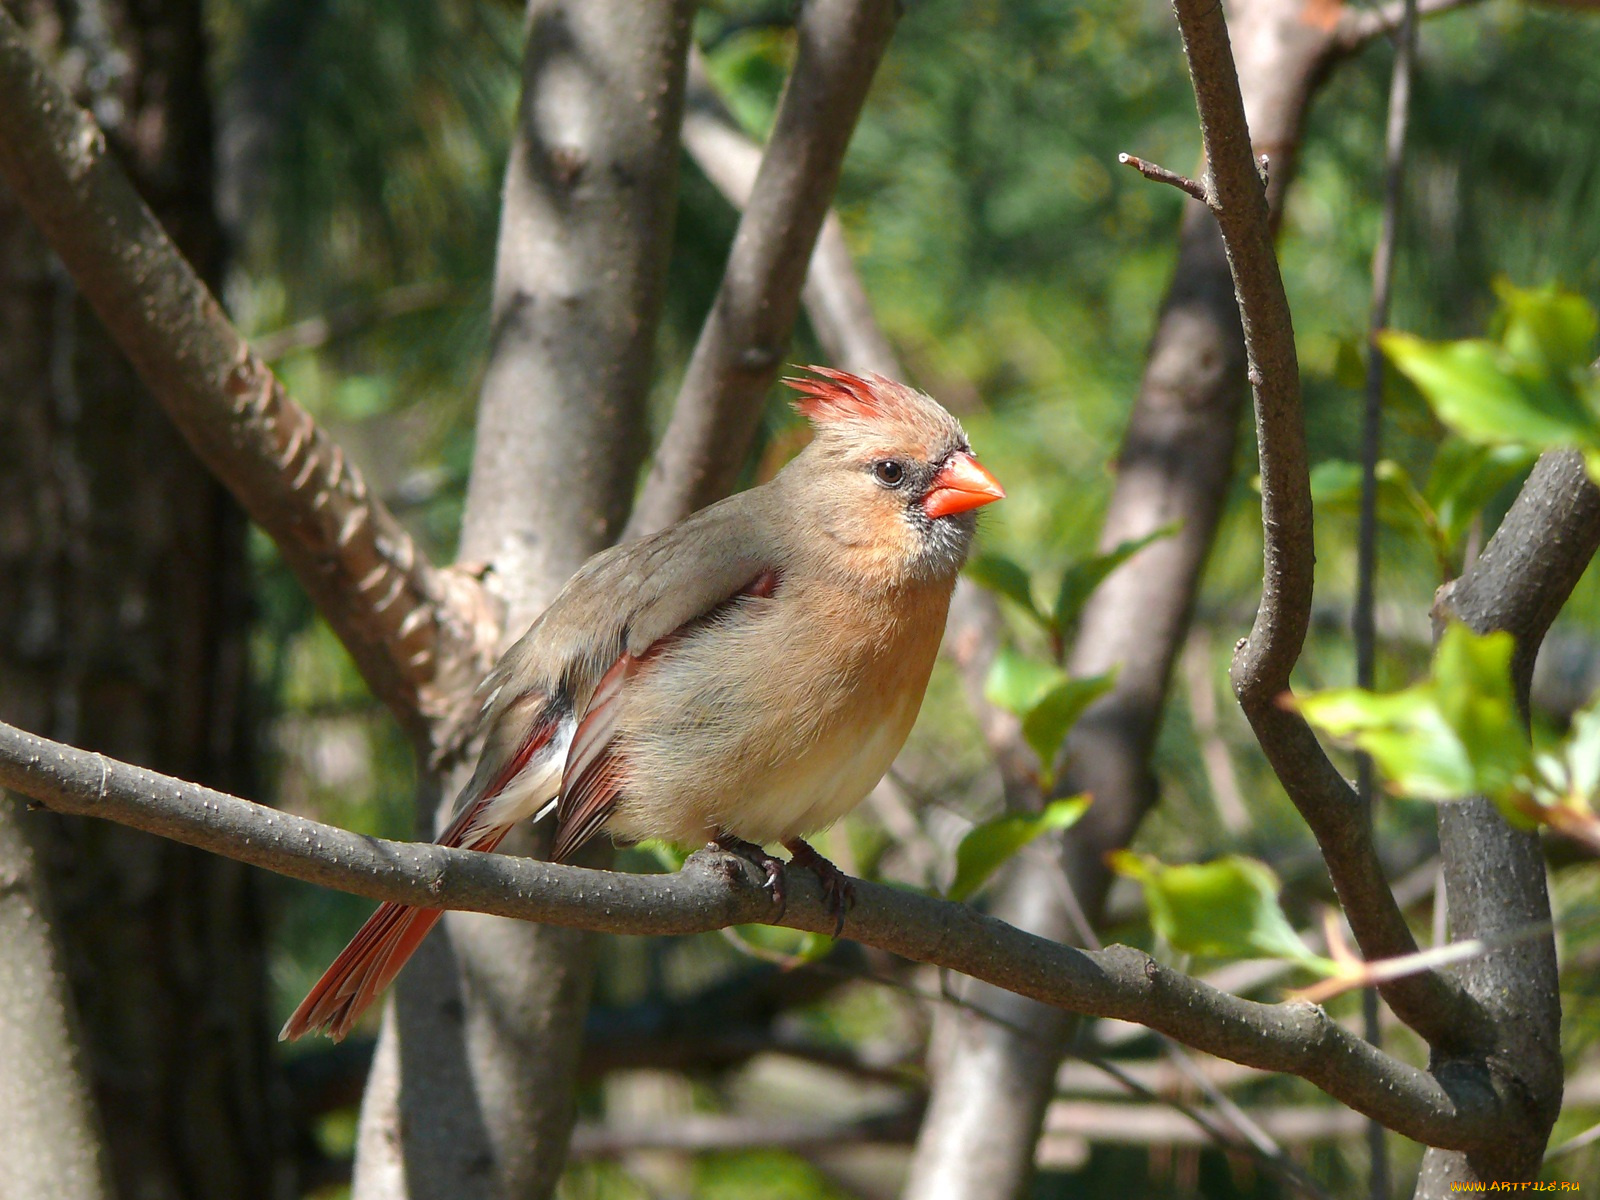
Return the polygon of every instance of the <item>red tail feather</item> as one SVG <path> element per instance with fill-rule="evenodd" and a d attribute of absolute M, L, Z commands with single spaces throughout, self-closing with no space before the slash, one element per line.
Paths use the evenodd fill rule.
<path fill-rule="evenodd" d="M 419 908 L 386 901 L 370 917 L 310 991 L 280 1031 L 280 1040 L 294 1040 L 316 1030 L 325 1030 L 334 1041 L 341 1041 L 368 1007 L 383 993 L 442 915 L 444 910 Z M 508 831 L 499 830 L 493 837 L 470 848 L 492 852 Z"/>
<path fill-rule="evenodd" d="M 280 1033 L 280 1040 L 294 1040 L 316 1030 L 325 1030 L 335 1042 L 343 1039 L 357 1020 L 393 980 L 442 915 L 442 910 L 383 902 L 342 951 L 290 1017 Z M 439 845 L 493 852 L 509 831 L 509 827 L 473 828 L 491 802 L 550 740 L 560 718 L 552 716 L 534 727 L 481 797 L 464 809 L 438 839 Z"/>

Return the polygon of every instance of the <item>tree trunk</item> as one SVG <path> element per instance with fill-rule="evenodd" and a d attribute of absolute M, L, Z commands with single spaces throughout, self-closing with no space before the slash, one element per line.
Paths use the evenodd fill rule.
<path fill-rule="evenodd" d="M 479 406 L 476 447 L 461 542 L 462 560 L 489 568 L 490 585 L 506 603 L 506 642 L 520 635 L 582 562 L 616 538 L 626 518 L 646 444 L 645 409 L 677 199 L 678 144 L 692 3 L 676 0 L 640 5 L 631 0 L 531 0 L 519 117 L 508 166 L 495 278 L 491 353 Z M 593 960 L 593 934 L 471 914 L 451 913 L 420 951 L 388 1010 L 362 1114 L 355 1189 L 356 1200 L 543 1197 L 553 1191 L 565 1161 Z M 501 848 L 516 854 L 541 854 L 547 833 L 521 828 Z M 445 797 L 466 781 L 460 764 L 437 785 Z"/>
<path fill-rule="evenodd" d="M 0 713 L 24 726 L 176 775 L 233 790 L 251 791 L 245 701 L 245 522 L 145 392 L 8 195 L 0 208 L 0 622 Z M 49 887 L 117 1187 L 129 1197 L 268 1197 L 290 1195 L 269 1041 L 260 899 L 252 878 L 236 864 L 107 824 L 62 821 L 42 814 L 25 816 Z M 222 241 L 211 203 L 211 138 L 200 5 L 181 0 L 161 5 L 36 3 L 23 10 L 39 43 L 99 118 L 151 204 L 203 274 L 217 280 Z"/>

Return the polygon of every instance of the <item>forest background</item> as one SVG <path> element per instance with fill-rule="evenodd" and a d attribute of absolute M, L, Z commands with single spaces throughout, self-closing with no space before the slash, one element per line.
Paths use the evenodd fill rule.
<path fill-rule="evenodd" d="M 433 561 L 456 558 L 486 363 L 502 189 L 521 85 L 526 14 L 509 3 L 365 5 L 334 0 L 216 0 L 208 5 L 12 4 L 63 80 L 106 128 L 153 205 L 290 392 L 336 438 Z M 1122 151 L 1186 171 L 1200 156 L 1193 95 L 1165 4 L 921 1 L 900 16 L 844 160 L 835 207 L 874 316 L 907 377 L 951 406 L 1010 495 L 982 527 L 991 584 L 1021 563 L 1038 598 L 1102 545 L 1116 463 L 1180 248 L 1183 196 L 1117 164 Z M 272 546 L 197 479 L 176 484 L 175 519 L 127 480 L 164 474 L 176 446 L 50 260 L 7 199 L 5 370 L 15 397 L 4 409 L 7 520 L 0 697 L 6 720 L 363 833 L 413 837 L 418 781 L 412 746 Z M 116 1179 L 126 1196 L 338 1196 L 345 1185 L 372 1037 L 275 1049 L 269 1035 L 368 910 L 367 901 L 148 846 L 140 836 L 57 821 L 41 843 Z M 973 1004 L 936 972 L 788 932 L 747 928 L 678 939 L 601 942 L 565 1196 L 898 1195 L 926 1103 L 928 1043 L 941 1013 Z M 1494 1 L 1429 18 L 1420 30 L 1389 325 L 1436 339 L 1479 335 L 1495 321 L 1498 287 L 1555 284 L 1600 303 L 1600 16 L 1584 7 Z M 1073 1032 L 1035 1150 L 1035 1196 L 1347 1195 L 1372 1188 L 1373 1136 L 1362 1118 L 1303 1083 L 1200 1059 L 1185 1065 L 1130 1027 L 1087 1022 Z M 1313 840 L 1274 778 L 1226 685 L 1228 659 L 1259 601 L 1262 549 L 1254 441 L 1241 427 L 1205 572 L 1147 763 L 1160 790 L 1132 845 L 1166 864 L 1245 854 L 1272 865 L 1294 924 L 1313 929 L 1331 895 Z M 1392 39 L 1369 30 L 1308 76 L 1309 115 L 1279 159 L 1280 253 L 1295 326 L 1312 463 L 1358 460 L 1376 244 L 1382 223 Z M 854 874 L 946 889 L 963 835 L 1015 802 L 993 753 L 993 709 L 969 703 L 959 648 L 938 670 L 919 727 L 889 783 L 821 845 Z M 657 440 L 723 277 L 739 214 L 692 142 L 683 158 L 648 407 Z M 1428 669 L 1431 595 L 1491 533 L 1522 480 L 1511 470 L 1447 549 L 1396 508 L 1380 530 L 1377 683 L 1400 688 Z M 706 78 L 690 81 L 689 113 L 716 111 L 758 143 L 768 136 L 796 47 L 793 6 L 721 0 L 693 15 Z M 1600 1120 L 1594 991 L 1600 871 L 1581 853 L 1553 850 L 1568 1073 L 1554 1147 Z M 1317 608 L 1296 683 L 1310 690 L 1353 682 L 1357 527 L 1346 473 L 1328 467 L 1317 517 Z M 1591 570 L 1551 631 L 1534 686 L 1535 725 L 1555 736 L 1600 686 L 1600 600 Z M 1439 860 L 1431 806 L 1384 800 L 1376 813 L 1384 863 L 1418 929 L 1428 930 Z M 1413 389 L 1389 378 L 1383 455 L 1425 480 L 1445 431 Z M 740 484 L 767 476 L 797 448 L 801 423 L 770 388 Z M 1170 953 L 1152 931 L 1139 887 L 1113 882 L 1092 935 Z M 1383 1134 L 1377 1194 L 1409 1194 L 1422 1148 Z M 1006 600 L 989 634 L 1038 659 L 1052 650 L 1022 607 Z M 1600 1150 L 1590 1144 L 1544 1167 L 1550 1180 L 1600 1178 Z M 803 319 L 785 362 L 829 361 L 827 330 Z M 1305 979 L 1279 971 L 1223 978 L 1266 999 Z M 1331 29 L 1361 8 L 1306 4 Z M 1386 1023 L 1396 1053 L 1417 1053 L 1409 1030 Z M 1047 859 L 1049 837 L 1020 852 L 1014 868 Z M 660 870 L 647 851 L 627 851 L 620 866 Z M 1333 1013 L 1357 1021 L 1361 1002 L 1344 996 Z"/>

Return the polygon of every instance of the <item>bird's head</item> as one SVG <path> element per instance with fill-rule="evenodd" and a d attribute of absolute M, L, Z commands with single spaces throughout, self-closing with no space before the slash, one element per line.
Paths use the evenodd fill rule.
<path fill-rule="evenodd" d="M 801 516 L 874 570 L 899 579 L 953 579 L 964 561 L 976 527 L 976 509 L 1004 497 L 1003 488 L 977 460 L 959 423 L 929 395 L 876 374 L 864 378 L 833 369 L 812 365 L 809 376 L 785 379 L 800 395 L 795 408 L 812 423 L 817 436 L 792 466 L 804 482 L 797 496 Z"/>

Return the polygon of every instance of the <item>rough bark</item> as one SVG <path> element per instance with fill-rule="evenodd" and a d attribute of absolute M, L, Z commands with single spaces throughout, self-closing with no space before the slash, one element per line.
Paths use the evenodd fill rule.
<path fill-rule="evenodd" d="M 290 397 L 227 320 L 213 294 L 125 174 L 102 129 L 53 78 L 8 10 L 0 7 L 0 172 L 152 395 L 205 463 L 271 536 L 372 687 L 422 747 L 457 728 L 457 707 L 482 670 L 494 623 L 484 621 L 476 582 L 433 569 L 343 452 Z M 198 53 L 199 33 L 151 40 L 151 46 Z M 174 162 L 210 163 L 208 145 L 190 144 Z M 205 96 L 183 92 L 177 113 L 206 113 Z M 135 130 L 142 138 L 164 137 L 165 122 L 153 119 Z M 147 183 L 167 186 L 182 173 L 169 163 L 165 177 Z M 159 89 L 138 103 L 157 106 L 168 101 Z M 130 106 L 119 101 L 103 108 L 112 117 Z M 194 249 L 214 255 L 214 244 Z"/>
<path fill-rule="evenodd" d="M 1440 590 L 1435 614 L 1463 621 L 1477 631 L 1508 630 L 1517 638 L 1512 670 L 1520 698 L 1526 704 L 1534 663 L 1545 633 L 1600 546 L 1600 496 L 1575 452 L 1557 452 L 1543 456 L 1486 549 L 1462 578 Z M 1523 941 L 1464 965 L 1459 978 L 1492 1019 L 1492 1038 L 1472 1048 L 1492 1071 L 1505 1075 L 1520 1103 L 1499 1140 L 1471 1152 L 1429 1151 L 1416 1190 L 1418 1200 L 1436 1200 L 1451 1194 L 1451 1182 L 1488 1182 L 1531 1179 L 1537 1174 L 1552 1125 L 1560 1109 L 1563 1088 L 1558 967 L 1553 937 Z M 1512 829 L 1489 802 L 1481 798 L 1440 807 L 1439 822 L 1451 938 L 1488 937 L 1550 920 L 1544 859 L 1538 835 Z"/>
<path fill-rule="evenodd" d="M 622 0 L 534 0 L 529 6 L 522 98 L 507 171 L 494 289 L 491 353 L 479 405 L 475 452 L 461 542 L 462 560 L 488 570 L 488 589 L 506 609 L 505 642 L 517 637 L 583 560 L 615 539 L 627 515 L 646 441 L 645 408 L 675 211 L 678 146 L 691 3 L 685 0 L 642 6 Z M 451 915 L 405 975 L 385 1020 L 361 1122 L 355 1185 L 356 1199 L 544 1196 L 553 1190 L 564 1163 L 594 953 L 589 934 L 470 915 Z M 432 787 L 446 797 L 465 781 L 464 764 L 452 763 Z M 535 854 L 544 849 L 535 834 L 518 830 L 502 849 Z"/>
<path fill-rule="evenodd" d="M 41 872 L 23 831 L 28 818 L 20 801 L 0 792 L 0 955 L 0 1072 L 4 1076 L 9 1108 L 7 1153 L 0 1157 L 0 1196 L 52 1196 L 66 1200 L 108 1200 L 113 1195 L 100 1127 L 66 981 L 46 910 Z"/>
<path fill-rule="evenodd" d="M 251 783 L 246 730 L 244 520 L 157 408 L 9 193 L 0 202 L 0 393 L 0 713 L 35 728 L 181 775 L 237 790 Z M 150 837 L 26 815 L 47 878 L 118 1189 L 154 1198 L 283 1195 L 290 1187 L 265 1002 L 262 914 L 257 884 L 248 874 Z M 212 206 L 209 113 L 199 4 L 173 3 L 151 7 L 118 3 L 86 13 L 68 4 L 28 8 L 35 46 L 49 54 L 106 122 L 113 148 L 203 277 L 220 276 L 222 242 Z"/>

